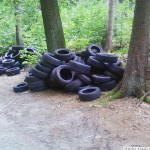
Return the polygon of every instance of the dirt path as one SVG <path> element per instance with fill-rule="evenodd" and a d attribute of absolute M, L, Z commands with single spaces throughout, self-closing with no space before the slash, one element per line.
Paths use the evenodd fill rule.
<path fill-rule="evenodd" d="M 139 108 L 135 109 L 136 99 L 126 99 L 114 101 L 104 107 L 91 106 L 92 102 L 80 102 L 75 94 L 68 94 L 63 92 L 51 90 L 35 93 L 29 91 L 25 93 L 15 94 L 11 88 L 18 82 L 23 81 L 25 73 L 23 71 L 22 74 L 12 77 L 4 76 L 0 77 L 0 150 L 122 150 L 126 146 L 131 146 L 135 145 L 140 146 L 150 146 L 150 105 L 143 103 Z"/>

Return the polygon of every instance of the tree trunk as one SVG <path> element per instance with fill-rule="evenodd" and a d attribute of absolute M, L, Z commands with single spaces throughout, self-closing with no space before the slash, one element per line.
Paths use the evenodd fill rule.
<path fill-rule="evenodd" d="M 58 1 L 56 0 L 40 0 L 41 5 L 41 9 L 42 13 L 44 26 L 46 39 L 47 47 L 48 51 L 51 52 L 58 48 L 65 48 L 65 42 L 63 30 L 60 16 L 59 12 Z"/>
<path fill-rule="evenodd" d="M 121 87 L 120 90 L 124 97 L 125 96 L 135 96 L 138 94 L 136 90 L 138 87 L 142 87 L 142 86 L 145 82 L 146 73 L 147 69 L 148 59 L 148 44 L 149 32 L 150 20 L 149 16 L 150 12 L 150 0 L 136 0 L 136 4 L 135 8 L 133 25 L 132 29 L 132 33 L 129 47 L 128 58 L 126 69 L 124 76 L 121 83 L 120 84 Z"/>
<path fill-rule="evenodd" d="M 16 25 L 16 44 L 19 45 L 23 45 L 22 35 L 21 20 L 21 6 L 19 1 L 14 1 L 15 7 L 15 11 Z"/>
<path fill-rule="evenodd" d="M 115 4 L 115 0 L 109 0 L 109 9 L 108 16 L 109 14 L 108 18 L 107 31 L 106 35 L 106 39 L 104 49 L 105 51 L 112 50 L 113 46 L 113 41 L 112 43 L 113 35 L 113 26 L 114 22 L 113 24 L 114 20 L 114 12 Z"/>

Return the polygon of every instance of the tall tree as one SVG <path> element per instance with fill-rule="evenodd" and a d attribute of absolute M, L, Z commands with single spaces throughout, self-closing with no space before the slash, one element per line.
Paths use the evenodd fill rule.
<path fill-rule="evenodd" d="M 47 47 L 48 51 L 51 52 L 56 49 L 59 48 L 64 48 L 65 46 L 65 42 L 63 30 L 61 20 L 59 11 L 58 2 L 57 0 L 40 0 L 42 13 L 44 26 L 46 39 Z"/>
<path fill-rule="evenodd" d="M 14 0 L 13 3 L 14 1 L 15 11 L 16 27 L 16 44 L 19 45 L 23 45 L 22 33 L 21 20 L 21 5 L 20 0 Z"/>
<path fill-rule="evenodd" d="M 115 0 L 109 0 L 109 8 L 108 17 L 107 30 L 106 37 L 105 46 L 104 47 L 105 51 L 110 50 L 112 50 L 113 46 L 113 41 L 112 43 L 113 36 L 113 32 L 114 18 L 114 12 L 115 4 Z"/>
<path fill-rule="evenodd" d="M 142 92 L 140 92 L 145 90 L 145 88 L 147 67 L 148 65 L 148 48 L 149 36 L 150 18 L 149 20 L 150 12 L 150 0 L 136 0 L 136 2 L 134 14 L 134 18 L 132 30 L 132 33 L 129 47 L 127 64 L 126 67 L 125 71 L 124 76 L 118 87 L 117 91 L 115 91 L 116 93 L 115 97 L 134 96 L 141 96 Z"/>

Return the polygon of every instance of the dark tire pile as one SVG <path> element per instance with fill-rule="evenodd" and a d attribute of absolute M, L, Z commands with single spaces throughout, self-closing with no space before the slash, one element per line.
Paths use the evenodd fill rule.
<path fill-rule="evenodd" d="M 19 84 L 14 87 L 14 92 L 20 92 L 29 89 L 32 91 L 41 91 L 49 88 L 58 89 L 62 89 L 67 92 L 71 92 L 78 93 L 80 100 L 85 101 L 90 101 L 96 99 L 100 97 L 102 91 L 108 91 L 113 89 L 121 79 L 124 73 L 124 68 L 121 67 L 121 62 L 116 55 L 104 53 L 102 47 L 96 44 L 90 44 L 85 51 L 77 52 L 72 52 L 68 49 L 61 48 L 56 50 L 52 53 L 45 52 L 42 56 L 41 61 L 29 71 L 25 78 L 25 82 Z"/>
<path fill-rule="evenodd" d="M 6 75 L 11 76 L 15 75 L 20 74 L 20 69 L 21 69 L 25 66 L 21 63 L 27 58 L 22 58 L 20 57 L 21 53 L 21 50 L 25 50 L 31 54 L 30 52 L 34 52 L 34 49 L 32 48 L 26 48 L 22 46 L 13 46 L 9 48 L 8 52 L 7 52 L 2 56 L 0 56 L 0 76 L 4 74 L 8 74 Z"/>

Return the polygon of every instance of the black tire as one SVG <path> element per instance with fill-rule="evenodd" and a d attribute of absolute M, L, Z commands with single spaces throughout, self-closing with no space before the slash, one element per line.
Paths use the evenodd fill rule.
<path fill-rule="evenodd" d="M 15 64 L 15 60 L 11 59 L 6 59 L 2 61 L 2 65 L 5 67 L 10 67 L 14 65 Z"/>
<path fill-rule="evenodd" d="M 17 67 L 21 68 L 20 67 L 21 65 L 19 61 L 16 61 L 14 65 L 13 64 L 12 68 Z"/>
<path fill-rule="evenodd" d="M 13 89 L 15 93 L 24 92 L 28 90 L 29 90 L 29 89 L 26 82 L 22 82 L 13 87 Z"/>
<path fill-rule="evenodd" d="M 69 65 L 68 63 L 69 68 L 73 70 L 78 73 L 85 74 L 90 74 L 91 68 L 91 66 L 85 64 L 70 60 Z"/>
<path fill-rule="evenodd" d="M 32 67 L 32 74 L 36 77 L 42 79 L 46 79 L 48 77 L 48 73 L 45 73 L 39 70 L 34 67 Z"/>
<path fill-rule="evenodd" d="M 39 63 L 34 67 L 37 69 L 41 71 L 49 74 L 50 72 L 51 74 L 52 69 L 49 68 L 44 66 Z"/>
<path fill-rule="evenodd" d="M 122 64 L 121 60 L 118 59 L 116 63 L 113 63 L 113 65 L 119 66 L 123 65 Z"/>
<path fill-rule="evenodd" d="M 14 76 L 15 75 L 20 74 L 20 68 L 19 67 L 15 67 L 13 68 L 7 69 L 6 72 L 7 76 Z"/>
<path fill-rule="evenodd" d="M 56 66 L 54 66 L 44 60 L 42 60 L 38 63 L 45 67 L 49 68 L 50 70 L 50 74 Z"/>
<path fill-rule="evenodd" d="M 8 49 L 18 51 L 20 50 L 23 50 L 24 48 L 24 46 L 16 45 L 13 46 Z"/>
<path fill-rule="evenodd" d="M 6 59 L 10 59 L 11 55 L 16 52 L 14 51 L 10 51 L 6 52 L 4 56 L 5 58 Z"/>
<path fill-rule="evenodd" d="M 37 80 L 39 81 L 29 82 L 27 84 L 30 89 L 34 89 L 40 87 L 45 87 L 46 85 L 45 81 L 43 80 Z"/>
<path fill-rule="evenodd" d="M 82 86 L 83 84 L 81 80 L 77 79 L 67 85 L 65 86 L 65 90 L 68 92 L 76 92 L 78 88 Z"/>
<path fill-rule="evenodd" d="M 73 59 L 73 61 L 79 62 L 85 64 L 84 61 L 81 57 L 77 56 L 76 55 Z"/>
<path fill-rule="evenodd" d="M 51 54 L 47 52 L 45 52 L 42 57 L 44 60 L 54 66 L 58 66 L 62 64 L 62 62 L 60 60 L 56 58 Z"/>
<path fill-rule="evenodd" d="M 84 89 L 88 87 L 91 87 L 93 85 L 88 85 L 84 86 L 80 86 L 76 91 L 77 94 L 81 89 Z"/>
<path fill-rule="evenodd" d="M 77 74 L 77 77 L 84 83 L 82 84 L 89 85 L 91 82 L 90 76 L 89 78 L 87 75 L 81 74 Z"/>
<path fill-rule="evenodd" d="M 125 69 L 119 66 L 113 64 L 111 65 L 107 65 L 107 69 L 113 73 L 117 75 L 122 77 L 125 71 Z"/>
<path fill-rule="evenodd" d="M 55 52 L 55 57 L 60 60 L 62 61 L 66 61 L 71 60 L 74 56 L 72 52 L 68 49 L 62 48 L 58 49 L 56 49 Z"/>
<path fill-rule="evenodd" d="M 81 101 L 91 101 L 99 98 L 101 94 L 101 92 L 99 88 L 97 87 L 91 87 L 93 86 L 85 88 L 84 88 L 79 91 L 78 94 Z"/>
<path fill-rule="evenodd" d="M 96 54 L 96 59 L 100 61 L 101 62 L 114 63 L 116 63 L 118 59 L 118 57 L 113 55 L 113 54 L 99 53 Z"/>
<path fill-rule="evenodd" d="M 35 48 L 29 47 L 28 47 L 25 49 L 29 52 L 35 53 L 33 52 L 35 52 Z"/>
<path fill-rule="evenodd" d="M 4 57 L 0 56 L 0 64 L 2 64 L 3 58 Z"/>
<path fill-rule="evenodd" d="M 20 51 L 16 51 L 10 55 L 10 59 L 13 59 L 17 61 L 18 60 L 19 60 L 21 53 Z"/>
<path fill-rule="evenodd" d="M 115 80 L 113 80 L 110 82 L 99 85 L 99 87 L 101 90 L 102 91 L 109 91 L 116 87 L 117 84 Z"/>
<path fill-rule="evenodd" d="M 56 67 L 53 71 L 51 75 L 51 77 L 53 80 L 53 82 L 58 84 L 62 86 L 64 86 L 72 82 L 74 78 L 75 74 L 74 71 L 70 70 L 66 65 L 63 65 Z"/>
<path fill-rule="evenodd" d="M 42 79 L 36 77 L 33 75 L 31 74 L 33 73 L 28 73 L 25 78 L 25 80 L 27 83 L 32 82 L 38 81 Z"/>
<path fill-rule="evenodd" d="M 95 44 L 90 44 L 89 46 L 88 44 L 87 51 L 89 54 L 89 55 L 94 56 L 98 53 L 103 53 L 104 52 L 103 48 L 99 45 Z"/>
<path fill-rule="evenodd" d="M 93 67 L 98 68 L 103 70 L 104 68 L 105 70 L 105 65 L 101 62 L 95 59 L 95 56 L 90 56 L 87 60 L 87 64 L 92 66 Z"/>
<path fill-rule="evenodd" d="M 117 81 L 120 80 L 120 77 L 119 77 L 111 72 L 107 70 L 106 71 L 105 69 L 104 74 L 111 77 L 112 79 Z"/>
<path fill-rule="evenodd" d="M 92 74 L 94 75 L 91 75 L 92 79 L 94 83 L 106 83 L 111 81 L 113 79 L 109 76 L 101 75 Z"/>
<path fill-rule="evenodd" d="M 81 58 L 86 59 L 89 57 L 89 53 L 86 51 L 81 51 Z"/>
<path fill-rule="evenodd" d="M 6 73 L 7 68 L 1 67 L 0 68 L 0 76 Z"/>
<path fill-rule="evenodd" d="M 81 51 L 75 51 L 75 55 L 81 57 Z"/>

